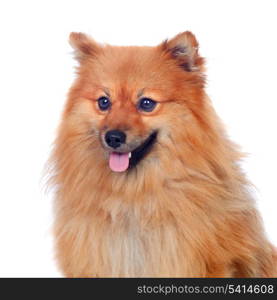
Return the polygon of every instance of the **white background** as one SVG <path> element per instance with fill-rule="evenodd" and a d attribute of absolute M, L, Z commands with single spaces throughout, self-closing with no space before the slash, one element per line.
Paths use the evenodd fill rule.
<path fill-rule="evenodd" d="M 277 93 L 276 89 L 277 51 L 277 1 L 241 1 L 183 0 L 97 1 L 13 1 L 1 1 L 0 8 L 0 123 L 1 137 L 0 174 L 1 178 L 0 195 L 0 276 L 61 276 L 57 270 L 53 258 L 51 230 L 52 216 L 51 206 L 52 200 L 51 194 L 45 195 L 41 181 L 43 166 L 47 160 L 67 91 L 74 77 L 73 69 L 74 63 L 67 40 L 70 31 L 80 31 L 90 33 L 97 41 L 120 45 L 154 45 L 182 31 L 189 30 L 195 33 L 200 43 L 200 53 L 207 58 L 208 76 L 208 92 L 217 111 L 224 121 L 231 137 L 249 154 L 243 165 L 246 173 L 257 188 L 258 205 L 264 219 L 266 230 L 270 239 L 277 245 L 277 210 L 277 178 L 276 174 L 277 162 Z"/>

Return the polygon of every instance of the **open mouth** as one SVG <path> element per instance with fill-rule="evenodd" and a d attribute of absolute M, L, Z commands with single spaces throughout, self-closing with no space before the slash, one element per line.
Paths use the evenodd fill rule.
<path fill-rule="evenodd" d="M 139 146 L 133 150 L 134 151 L 124 153 L 114 152 L 111 153 L 109 159 L 109 165 L 112 171 L 117 172 L 123 172 L 134 167 L 149 153 L 153 146 L 156 140 L 157 136 L 157 131 L 155 131 Z"/>

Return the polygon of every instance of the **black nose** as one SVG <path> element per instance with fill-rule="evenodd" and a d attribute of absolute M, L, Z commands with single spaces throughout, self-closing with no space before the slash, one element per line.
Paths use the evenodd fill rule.
<path fill-rule="evenodd" d="M 110 130 L 112 131 L 108 131 L 105 135 L 105 140 L 107 144 L 111 147 L 115 149 L 121 146 L 121 144 L 124 144 L 126 140 L 126 134 L 124 132 L 117 130 Z"/>

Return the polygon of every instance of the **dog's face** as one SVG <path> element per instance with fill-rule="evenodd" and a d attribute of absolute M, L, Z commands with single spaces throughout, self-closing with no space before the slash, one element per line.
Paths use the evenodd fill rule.
<path fill-rule="evenodd" d="M 188 123 L 195 106 L 199 106 L 197 102 L 203 87 L 203 79 L 201 71 L 203 60 L 198 54 L 197 49 L 198 45 L 193 35 L 189 32 L 185 32 L 155 47 L 127 47 L 101 46 L 83 34 L 73 33 L 69 39 L 76 52 L 76 56 L 79 61 L 78 77 L 71 91 L 65 113 L 68 118 L 74 119 L 74 125 L 92 138 L 94 146 L 99 150 L 99 159 L 104 157 L 111 170 L 115 172 L 122 172 L 130 170 L 141 162 L 146 157 L 151 157 L 152 150 L 165 139 L 172 139 L 181 129 L 186 119 Z"/>

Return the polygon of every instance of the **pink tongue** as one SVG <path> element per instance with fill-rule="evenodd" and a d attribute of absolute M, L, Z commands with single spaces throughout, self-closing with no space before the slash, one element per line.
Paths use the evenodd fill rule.
<path fill-rule="evenodd" d="M 113 152 L 110 154 L 109 161 L 109 165 L 112 171 L 117 172 L 121 172 L 126 171 L 129 165 L 129 153 L 119 153 Z"/>

